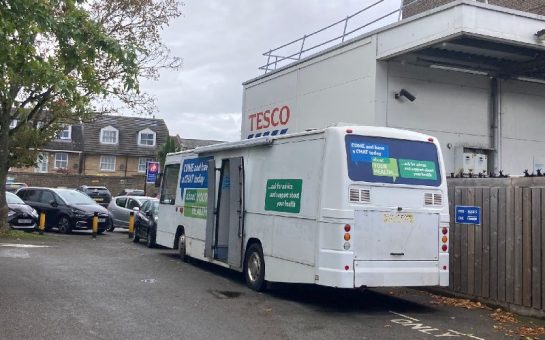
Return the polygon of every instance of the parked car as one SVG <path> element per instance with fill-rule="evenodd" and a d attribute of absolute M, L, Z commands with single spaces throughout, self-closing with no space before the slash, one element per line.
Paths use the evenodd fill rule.
<path fill-rule="evenodd" d="M 145 194 L 144 190 L 138 189 L 124 189 L 116 196 L 145 196 Z"/>
<path fill-rule="evenodd" d="M 135 228 L 134 233 L 133 242 L 139 242 L 141 238 L 146 240 L 146 244 L 149 248 L 153 248 L 156 243 L 156 231 L 157 225 L 156 223 L 158 218 L 159 200 L 157 199 L 150 199 L 142 204 L 141 208 L 136 215 L 135 222 Z"/>
<path fill-rule="evenodd" d="M 106 187 L 102 186 L 91 186 L 83 185 L 79 187 L 78 186 L 77 190 L 84 193 L 93 199 L 94 201 L 103 206 L 106 207 L 108 206 L 111 200 L 112 196 L 110 192 Z"/>
<path fill-rule="evenodd" d="M 6 191 L 15 193 L 17 190 L 23 187 L 27 187 L 28 186 L 26 183 L 18 182 L 11 182 L 5 184 L 5 189 Z"/>
<path fill-rule="evenodd" d="M 108 207 L 108 210 L 113 220 L 113 224 L 110 226 L 109 231 L 113 231 L 117 227 L 124 228 L 128 228 L 129 224 L 129 220 L 130 212 L 135 210 L 136 207 L 139 211 L 143 203 L 154 198 L 143 196 L 119 196 L 112 199 Z"/>
<path fill-rule="evenodd" d="M 6 192 L 6 200 L 9 208 L 8 215 L 8 222 L 9 226 L 13 229 L 23 230 L 27 230 L 32 231 L 37 227 L 39 215 L 35 209 L 28 205 L 16 195 L 10 192 Z"/>
<path fill-rule="evenodd" d="M 99 220 L 98 229 L 98 233 L 102 233 L 110 223 L 110 218 L 107 209 L 99 205 L 88 196 L 76 190 L 70 189 L 59 189 L 32 187 L 18 189 L 17 195 L 26 203 L 38 211 L 38 213 L 45 212 L 46 216 L 46 231 L 56 227 L 60 233 L 69 233 L 73 230 L 81 230 L 92 229 L 93 214 L 97 211 Z"/>

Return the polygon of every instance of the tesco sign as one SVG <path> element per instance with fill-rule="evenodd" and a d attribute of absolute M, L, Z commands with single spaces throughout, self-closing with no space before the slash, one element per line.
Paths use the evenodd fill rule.
<path fill-rule="evenodd" d="M 271 110 L 267 110 L 251 114 L 248 117 L 250 125 L 250 131 L 257 131 L 274 127 L 284 126 L 288 124 L 290 119 L 290 114 L 291 114 L 289 106 L 285 105 L 284 106 L 275 108 Z"/>

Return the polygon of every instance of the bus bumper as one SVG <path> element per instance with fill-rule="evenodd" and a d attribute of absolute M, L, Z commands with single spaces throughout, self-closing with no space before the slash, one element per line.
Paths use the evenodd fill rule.
<path fill-rule="evenodd" d="M 354 261 L 354 287 L 381 287 L 438 286 L 442 283 L 440 279 L 444 274 L 440 272 L 439 261 Z"/>

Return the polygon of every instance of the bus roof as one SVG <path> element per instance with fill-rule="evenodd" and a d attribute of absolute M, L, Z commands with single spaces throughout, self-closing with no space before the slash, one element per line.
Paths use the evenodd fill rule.
<path fill-rule="evenodd" d="M 175 155 L 192 154 L 201 154 L 220 151 L 240 149 L 245 148 L 273 144 L 275 140 L 280 140 L 287 139 L 309 135 L 323 134 L 327 131 L 334 133 L 341 133 L 346 134 L 348 129 L 352 131 L 350 133 L 368 136 L 372 136 L 401 139 L 423 141 L 428 141 L 431 136 L 412 131 L 386 127 L 364 126 L 340 123 L 336 126 L 329 127 L 322 129 L 315 129 L 302 132 L 278 136 L 269 136 L 237 141 L 198 147 L 194 149 L 167 154 L 170 156 Z"/>

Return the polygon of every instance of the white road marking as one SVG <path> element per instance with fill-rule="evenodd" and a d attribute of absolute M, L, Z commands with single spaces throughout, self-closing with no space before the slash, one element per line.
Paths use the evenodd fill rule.
<path fill-rule="evenodd" d="M 23 248 L 48 248 L 53 246 L 41 245 L 22 244 L 4 243 L 0 243 L 0 247 L 4 247 Z"/>
<path fill-rule="evenodd" d="M 426 325 L 420 322 L 420 320 L 403 314 L 392 311 L 389 312 L 402 318 L 394 319 L 390 320 L 391 322 L 405 327 L 409 327 L 413 330 L 436 337 L 440 338 L 445 337 L 465 337 L 477 340 L 486 340 L 478 337 L 471 334 L 467 334 L 457 331 L 449 329 L 445 332 L 431 326 Z"/>

